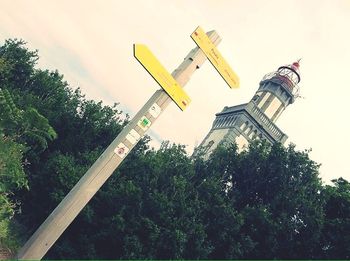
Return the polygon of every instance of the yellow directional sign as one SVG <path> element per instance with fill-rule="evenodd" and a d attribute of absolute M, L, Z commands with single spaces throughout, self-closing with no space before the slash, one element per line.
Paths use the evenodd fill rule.
<path fill-rule="evenodd" d="M 148 48 L 146 45 L 138 44 L 134 44 L 134 56 L 143 66 L 157 82 L 172 99 L 182 111 L 187 107 L 191 100 L 182 88 L 167 70 L 163 66 Z"/>
<path fill-rule="evenodd" d="M 195 31 L 191 35 L 191 37 L 202 51 L 203 51 L 209 60 L 213 65 L 229 86 L 231 88 L 239 88 L 239 79 L 238 77 L 225 60 L 206 34 L 201 27 L 197 27 Z"/>

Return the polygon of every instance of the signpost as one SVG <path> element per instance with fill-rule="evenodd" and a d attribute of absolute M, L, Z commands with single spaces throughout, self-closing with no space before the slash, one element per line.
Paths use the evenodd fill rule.
<path fill-rule="evenodd" d="M 161 86 L 164 90 L 157 90 L 128 124 L 123 129 L 97 160 L 60 203 L 20 250 L 17 255 L 17 259 L 41 259 L 89 201 L 112 174 L 128 154 L 169 104 L 172 99 L 182 110 L 187 107 L 190 100 L 182 88 L 189 80 L 190 76 L 203 64 L 206 58 L 202 50 L 197 47 L 192 50 L 185 58 L 178 68 L 170 75 L 145 45 L 134 45 L 135 56 L 139 61 Z M 209 39 L 214 47 L 222 40 L 214 30 L 207 33 Z M 222 61 L 221 57 L 218 61 L 219 66 Z"/>

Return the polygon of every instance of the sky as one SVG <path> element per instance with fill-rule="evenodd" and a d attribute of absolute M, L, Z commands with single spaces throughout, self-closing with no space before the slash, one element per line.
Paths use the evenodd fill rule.
<path fill-rule="evenodd" d="M 298 150 L 311 149 L 310 158 L 321 164 L 320 173 L 324 182 L 340 177 L 350 180 L 349 148 L 350 142 L 347 135 L 350 131 L 348 100 L 350 96 L 349 71 L 350 51 L 350 0 L 283 0 L 195 0 L 191 1 L 181 0 L 136 0 L 74 0 L 0 0 L 0 45 L 8 38 L 24 38 L 29 49 L 38 49 L 40 58 L 38 68 L 58 70 L 73 88 L 80 87 L 87 97 L 110 105 L 117 101 L 121 109 L 133 116 L 159 87 L 133 56 L 133 43 L 146 44 L 168 71 L 172 72 L 195 45 L 189 36 L 199 24 L 205 31 L 216 30 L 222 39 L 218 49 L 240 78 L 241 88 L 231 90 L 208 61 L 194 73 L 185 88 L 192 101 L 188 108 L 182 112 L 172 103 L 152 127 L 149 133 L 153 139 L 154 147 L 163 140 L 185 144 L 189 153 L 201 142 L 210 129 L 216 113 L 221 111 L 224 106 L 232 106 L 248 102 L 257 90 L 264 75 L 276 70 L 279 66 L 291 63 L 302 57 L 300 68 L 301 81 L 299 85 L 301 97 L 288 107 L 275 124 L 289 136 L 287 143 L 295 143 Z"/>

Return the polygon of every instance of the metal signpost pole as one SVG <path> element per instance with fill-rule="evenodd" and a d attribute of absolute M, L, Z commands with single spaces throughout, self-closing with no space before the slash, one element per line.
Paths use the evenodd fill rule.
<path fill-rule="evenodd" d="M 73 188 L 21 249 L 17 255 L 18 259 L 32 259 L 40 260 L 94 195 L 112 174 L 114 170 L 118 167 L 125 157 L 169 104 L 172 100 L 164 90 L 157 90 L 141 109 L 109 146 Z M 188 81 L 190 77 L 203 63 L 207 59 L 202 50 L 197 47 L 190 52 L 182 63 L 172 74 L 176 81 L 180 86 L 184 86 Z M 217 45 L 221 40 L 215 30 L 207 33 L 213 45 Z"/>

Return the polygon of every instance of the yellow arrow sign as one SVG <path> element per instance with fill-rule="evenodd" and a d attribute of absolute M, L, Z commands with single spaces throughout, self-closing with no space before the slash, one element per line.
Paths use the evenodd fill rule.
<path fill-rule="evenodd" d="M 209 60 L 213 65 L 229 86 L 231 88 L 239 88 L 239 79 L 235 72 L 231 69 L 229 65 L 206 34 L 201 27 L 197 27 L 195 31 L 191 35 L 191 37 L 202 51 L 203 51 Z"/>
<path fill-rule="evenodd" d="M 138 44 L 134 44 L 134 56 L 149 73 L 172 99 L 182 111 L 187 107 L 191 100 L 182 88 L 167 70 L 163 66 L 148 48 L 146 45 Z"/>

